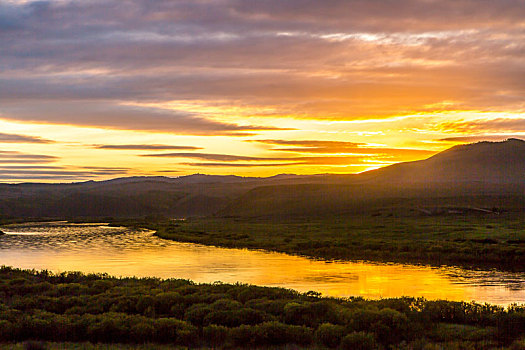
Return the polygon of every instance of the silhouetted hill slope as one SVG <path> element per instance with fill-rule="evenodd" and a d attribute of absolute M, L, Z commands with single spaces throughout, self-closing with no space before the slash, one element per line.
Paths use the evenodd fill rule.
<path fill-rule="evenodd" d="M 455 146 L 448 150 L 439 153 L 425 160 L 397 164 L 358 175 L 361 181 L 370 181 L 376 183 L 386 183 L 407 184 L 444 182 L 453 183 L 483 183 L 506 184 L 525 184 L 525 141 L 517 139 L 511 139 L 501 142 L 482 142 L 471 144 Z"/>
<path fill-rule="evenodd" d="M 174 182 L 181 184 L 199 184 L 222 183 L 238 183 L 256 181 L 261 178 L 249 177 L 243 177 L 232 175 L 227 175 L 223 176 L 217 175 L 193 174 L 194 175 L 184 176 L 178 177 Z"/>
<path fill-rule="evenodd" d="M 286 177 L 256 178 L 252 177 L 224 176 L 195 174 L 176 178 L 162 177 L 137 177 L 121 178 L 104 181 L 91 181 L 67 184 L 48 184 L 28 183 L 8 185 L 10 184 L 0 184 L 0 216 L 13 216 L 32 217 L 49 216 L 90 217 L 163 215 L 177 217 L 200 215 L 209 215 L 222 209 L 229 203 L 248 191 L 265 183 L 287 183 L 297 181 L 304 181 L 304 176 L 287 175 Z"/>
<path fill-rule="evenodd" d="M 502 142 L 484 142 L 454 147 L 425 160 L 397 164 L 384 168 L 356 175 L 296 175 L 284 174 L 266 178 L 210 175 L 197 174 L 175 178 L 165 177 L 129 177 L 97 182 L 93 181 L 68 184 L 0 184 L 0 215 L 30 217 L 46 216 L 57 217 L 68 216 L 72 217 L 87 216 L 91 217 L 164 215 L 174 217 L 202 215 L 241 215 L 253 216 L 276 215 L 324 215 L 328 214 L 368 212 L 384 208 L 403 207 L 410 208 L 434 206 L 454 205 L 488 207 L 497 206 L 510 206 L 520 208 L 525 206 L 525 141 L 513 139 Z"/>
<path fill-rule="evenodd" d="M 323 215 L 370 212 L 392 208 L 407 210 L 415 210 L 422 207 L 496 207 L 522 211 L 525 207 L 525 141 L 513 139 L 502 142 L 486 142 L 457 146 L 424 160 L 398 164 L 352 176 L 343 176 L 327 175 L 321 183 L 302 185 L 260 186 L 249 191 L 218 214 L 222 215 L 257 216 Z"/>

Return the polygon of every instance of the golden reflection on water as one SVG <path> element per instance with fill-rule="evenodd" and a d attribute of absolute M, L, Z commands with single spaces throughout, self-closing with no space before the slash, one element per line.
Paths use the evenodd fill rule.
<path fill-rule="evenodd" d="M 0 237 L 0 264 L 24 268 L 46 269 L 54 271 L 106 272 L 110 275 L 171 278 L 183 278 L 201 282 L 221 281 L 227 283 L 241 282 L 251 284 L 291 288 L 304 292 L 312 290 L 320 292 L 324 295 L 341 297 L 360 296 L 367 298 L 382 298 L 406 296 L 424 297 L 428 299 L 441 299 L 486 302 L 503 305 L 516 302 L 525 304 L 524 275 L 512 276 L 511 282 L 504 282 L 508 279 L 504 273 L 490 273 L 488 280 L 477 278 L 479 274 L 455 268 L 432 268 L 425 266 L 390 264 L 379 264 L 364 262 L 328 262 L 276 253 L 239 249 L 228 249 L 168 241 L 152 236 L 151 232 L 130 231 L 121 228 L 69 226 L 50 228 L 24 228 L 16 232 L 17 228 L 3 229 L 10 234 Z M 454 276 L 464 276 L 469 274 L 474 275 L 473 279 L 462 279 Z M 18 232 L 35 233 L 35 229 L 37 234 L 27 235 Z"/>

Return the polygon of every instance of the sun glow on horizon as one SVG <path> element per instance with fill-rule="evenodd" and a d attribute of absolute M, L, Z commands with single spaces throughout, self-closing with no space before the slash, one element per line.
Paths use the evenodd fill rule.
<path fill-rule="evenodd" d="M 29 181 L 66 182 L 136 175 L 185 175 L 195 173 L 269 176 L 278 174 L 355 173 L 399 162 L 423 159 L 460 143 L 525 136 L 524 80 L 520 78 L 525 65 L 520 47 L 525 23 L 520 9 L 489 3 L 466 2 L 459 13 L 449 1 L 424 3 L 416 9 L 404 0 L 394 6 L 388 3 L 377 5 L 352 1 L 330 6 L 295 6 L 277 3 L 243 5 L 229 0 L 219 4 L 176 1 L 169 8 L 142 6 L 141 0 L 133 0 L 126 4 L 130 11 L 119 12 L 113 0 L 95 5 L 91 2 L 61 1 L 4 1 L 0 7 L 9 16 L 4 25 L 7 35 L 1 36 L 0 85 L 0 182 L 22 182 Z"/>

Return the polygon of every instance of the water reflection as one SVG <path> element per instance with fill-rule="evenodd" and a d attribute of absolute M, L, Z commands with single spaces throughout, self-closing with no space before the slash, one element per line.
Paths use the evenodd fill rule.
<path fill-rule="evenodd" d="M 9 226 L 2 229 L 7 234 L 0 237 L 0 264 L 24 268 L 46 269 L 56 271 L 106 272 L 118 276 L 148 276 L 185 278 L 200 282 L 222 281 L 229 283 L 241 282 L 251 284 L 286 287 L 302 291 L 314 290 L 330 296 L 361 296 L 369 298 L 408 296 L 422 296 L 430 299 L 471 300 L 496 304 L 525 303 L 525 274 L 494 271 L 480 271 L 466 270 L 452 267 L 434 268 L 423 266 L 358 262 L 327 262 L 283 254 L 239 249 L 227 249 L 163 240 L 153 236 L 153 232 L 110 227 L 99 224 L 68 224 L 63 221 L 45 224 L 31 224 Z"/>

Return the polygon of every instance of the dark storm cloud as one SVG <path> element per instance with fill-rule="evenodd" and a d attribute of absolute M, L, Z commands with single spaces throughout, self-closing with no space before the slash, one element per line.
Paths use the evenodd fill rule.
<path fill-rule="evenodd" d="M 323 2 L 310 0 L 268 1 L 242 1 L 238 0 L 202 1 L 93 0 L 89 1 L 64 1 L 12 2 L 0 4 L 0 37 L 2 78 L 0 82 L 1 118 L 140 130 L 204 134 L 246 134 L 246 130 L 258 131 L 264 128 L 223 123 L 213 116 L 177 111 L 131 110 L 118 104 L 124 101 L 159 102 L 177 99 L 207 101 L 222 100 L 256 106 L 270 106 L 279 114 L 295 113 L 307 118 L 356 118 L 428 110 L 427 106 L 446 100 L 455 100 L 457 108 L 487 110 L 522 110 L 525 91 L 524 30 L 525 7 L 522 0 L 483 1 L 473 0 L 364 0 Z M 50 101 L 64 108 L 66 114 L 45 109 L 42 101 Z M 87 103 L 109 106 L 111 111 L 96 113 Z"/>

